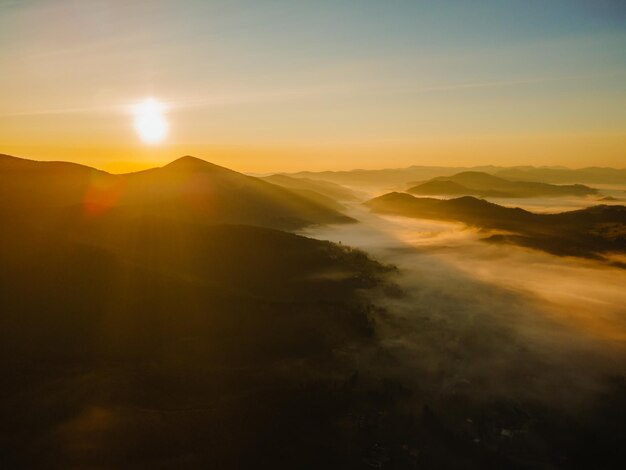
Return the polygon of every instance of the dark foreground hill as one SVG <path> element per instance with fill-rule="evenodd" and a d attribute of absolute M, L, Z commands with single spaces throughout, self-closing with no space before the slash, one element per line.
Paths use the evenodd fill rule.
<path fill-rule="evenodd" d="M 114 175 L 80 165 L 61 162 L 39 162 L 2 155 L 0 159 L 0 214 L 17 216 L 43 212 L 72 205 L 83 205 L 86 211 L 97 213 L 105 212 L 113 208 L 121 208 L 129 214 L 150 215 L 211 223 L 239 223 L 286 229 L 293 229 L 313 224 L 344 223 L 353 220 L 331 208 L 301 194 L 193 157 L 183 157 L 163 167 L 130 174 Z"/>
<path fill-rule="evenodd" d="M 385 277 L 393 269 L 379 264 L 360 251 L 264 227 L 215 223 L 227 216 L 273 224 L 273 213 L 254 215 L 260 197 L 266 209 L 286 214 L 283 197 L 271 203 L 261 194 L 289 194 L 230 171 L 188 158 L 168 167 L 120 178 L 77 165 L 24 163 L 8 159 L 23 171 L 2 176 L 0 247 L 0 468 L 180 469 L 185 468 L 354 469 L 373 468 L 398 469 L 573 468 L 603 468 L 624 454 L 619 442 L 624 420 L 622 382 L 601 398 L 601 407 L 572 414 L 512 398 L 485 397 L 482 381 L 461 381 L 456 371 L 476 368 L 476 357 L 514 365 L 515 384 L 527 385 L 526 372 L 539 364 L 529 356 L 510 353 L 526 350 L 495 322 L 477 318 L 471 324 L 440 321 L 423 305 L 424 316 L 397 318 L 372 303 L 382 290 L 403 298 Z M 407 344 L 423 357 L 424 368 L 393 354 L 398 342 L 387 341 L 389 330 L 421 332 Z"/>
<path fill-rule="evenodd" d="M 418 195 L 467 195 L 487 197 L 525 198 L 532 197 L 581 196 L 596 194 L 596 190 L 580 184 L 570 185 L 556 185 L 536 182 L 512 181 L 482 172 L 463 172 L 450 176 L 438 177 L 432 180 L 411 187 L 407 192 Z"/>
<path fill-rule="evenodd" d="M 387 268 L 348 248 L 262 227 L 196 224 L 166 218 L 129 216 L 119 208 L 95 217 L 76 206 L 36 220 L 23 221 L 3 227 L 0 238 L 0 372 L 4 378 L 0 398 L 0 458 L 4 468 L 253 468 L 259 463 L 280 460 L 280 468 L 321 468 L 326 462 L 342 466 L 361 457 L 350 450 L 359 433 L 346 436 L 334 422 L 347 411 L 340 411 L 351 392 L 347 385 L 355 371 L 353 351 L 369 347 L 374 337 L 374 310 L 359 293 L 380 283 Z"/>
<path fill-rule="evenodd" d="M 183 158 L 163 168 L 116 176 L 75 164 L 34 162 L 3 156 L 0 160 L 0 313 L 0 373 L 5 378 L 0 395 L 0 460 L 3 468 L 242 468 L 282 458 L 281 468 L 319 468 L 330 461 L 337 465 L 361 459 L 351 450 L 358 433 L 345 439 L 335 421 L 346 414 L 341 405 L 352 392 L 336 393 L 333 387 L 348 383 L 355 372 L 355 351 L 371 347 L 374 336 L 374 311 L 361 292 L 381 284 L 388 270 L 359 251 L 265 227 L 240 225 L 244 222 L 292 228 L 307 224 L 349 220 L 338 213 L 281 187 L 192 158 Z M 322 449 L 309 446 L 316 441 Z"/>
<path fill-rule="evenodd" d="M 554 254 L 601 258 L 603 254 L 614 252 L 626 252 L 626 207 L 601 205 L 579 210 L 552 214 L 537 214 L 518 208 L 505 207 L 469 196 L 447 200 L 428 198 L 419 198 L 403 193 L 390 193 L 371 200 L 366 203 L 369 208 L 377 212 L 420 218 L 462 222 L 469 225 L 481 228 L 509 232 L 489 237 L 490 241 L 508 242 L 543 250 Z"/>

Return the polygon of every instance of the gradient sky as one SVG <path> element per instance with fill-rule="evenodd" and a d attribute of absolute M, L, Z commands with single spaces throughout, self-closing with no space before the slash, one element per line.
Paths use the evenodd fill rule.
<path fill-rule="evenodd" d="M 76 161 L 117 172 L 161 164 L 189 153 L 241 171 L 274 171 L 395 167 L 417 164 L 432 165 L 516 164 L 626 167 L 626 0 L 467 0 L 231 0 L 227 1 L 101 0 L 0 0 L 0 152 L 31 158 Z M 170 134 L 162 145 L 145 145 L 136 135 L 128 107 L 150 95 L 167 104 Z"/>

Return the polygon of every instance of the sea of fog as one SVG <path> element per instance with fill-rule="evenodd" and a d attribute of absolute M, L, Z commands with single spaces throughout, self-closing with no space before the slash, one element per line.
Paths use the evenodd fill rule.
<path fill-rule="evenodd" d="M 397 266 L 399 271 L 392 278 L 402 292 L 391 295 L 382 291 L 372 300 L 385 308 L 388 317 L 379 327 L 380 342 L 396 359 L 389 372 L 400 374 L 432 393 L 464 393 L 487 399 L 501 397 L 508 399 L 541 401 L 565 407 L 576 407 L 593 400 L 612 378 L 626 376 L 626 270 L 608 266 L 598 261 L 558 256 L 510 245 L 492 244 L 482 241 L 488 234 L 459 224 L 372 214 L 362 205 L 353 205 L 348 213 L 360 223 L 309 229 L 303 235 L 337 242 L 364 250 L 377 260 Z M 574 209 L 590 205 L 589 199 L 534 199 L 529 210 L 557 211 L 564 207 Z M 506 205 L 525 206 L 523 200 L 507 200 Z"/>

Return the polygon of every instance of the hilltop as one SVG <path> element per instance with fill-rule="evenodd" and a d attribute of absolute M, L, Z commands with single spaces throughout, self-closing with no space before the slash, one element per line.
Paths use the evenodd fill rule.
<path fill-rule="evenodd" d="M 584 196 L 598 193 L 595 189 L 580 184 L 570 185 L 556 185 L 538 182 L 512 181 L 496 176 L 482 172 L 467 171 L 450 176 L 442 176 L 414 186 L 406 191 L 412 194 L 421 195 L 467 195 L 487 197 L 524 198 L 532 197 Z"/>
<path fill-rule="evenodd" d="M 128 174 L 114 175 L 82 165 L 60 162 L 39 162 L 2 155 L 0 159 L 0 212 L 17 216 L 35 212 L 39 214 L 78 205 L 83 206 L 88 214 L 101 214 L 113 210 L 145 215 L 202 221 L 206 223 L 238 223 L 285 229 L 293 229 L 315 224 L 342 223 L 353 221 L 335 209 L 303 194 L 190 156 L 183 157 L 165 166 Z"/>

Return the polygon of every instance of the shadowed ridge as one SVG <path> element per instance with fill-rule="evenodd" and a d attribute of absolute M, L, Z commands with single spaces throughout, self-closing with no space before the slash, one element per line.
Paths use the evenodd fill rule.
<path fill-rule="evenodd" d="M 487 201 L 487 200 L 471 196 L 463 196 L 457 198 L 446 200 L 442 200 L 441 202 L 448 206 L 455 207 L 462 209 L 478 209 L 485 210 L 499 208 L 504 207 L 497 204 Z"/>
<path fill-rule="evenodd" d="M 314 191 L 323 196 L 329 197 L 337 201 L 351 201 L 358 202 L 365 200 L 365 195 L 361 195 L 353 190 L 338 184 L 328 181 L 305 178 L 298 178 L 282 174 L 275 174 L 267 176 L 261 177 L 264 181 L 290 189 L 305 190 Z"/>
<path fill-rule="evenodd" d="M 420 195 L 438 195 L 442 194 L 447 195 L 465 195 L 470 194 L 474 191 L 458 183 L 452 181 L 436 179 L 412 187 L 407 190 L 408 193 Z"/>
<path fill-rule="evenodd" d="M 200 220 L 207 224 L 222 223 L 244 224 L 291 230 L 318 224 L 354 222 L 351 218 L 344 215 L 337 209 L 307 196 L 244 174 L 189 156 L 182 157 L 165 166 L 122 175 L 113 175 L 81 165 L 63 162 L 40 162 L 2 155 L 0 159 L 0 214 L 34 218 L 55 210 L 64 210 L 73 207 L 83 208 L 89 214 L 103 214 L 112 211 L 132 215 L 156 215 L 177 220 Z"/>
<path fill-rule="evenodd" d="M 470 196 L 466 196 L 450 199 L 442 199 L 423 197 L 416 197 L 406 193 L 392 192 L 367 201 L 365 205 L 376 211 L 391 213 L 413 217 L 421 217 L 442 220 L 455 220 L 473 224 L 478 218 L 482 221 L 496 219 L 507 220 L 513 213 L 516 218 L 536 215 L 517 207 L 507 207 L 496 204 L 483 199 Z"/>
<path fill-rule="evenodd" d="M 581 183 L 592 184 L 623 184 L 626 179 L 626 168 L 594 167 L 589 167 L 576 169 L 572 169 L 561 167 L 513 167 L 499 170 L 495 175 L 508 179 L 518 181 L 536 181 L 555 184 Z"/>
<path fill-rule="evenodd" d="M 558 196 L 566 195 L 585 196 L 598 193 L 595 189 L 580 184 L 570 185 L 555 185 L 537 182 L 523 181 L 512 181 L 482 172 L 472 171 L 466 171 L 450 176 L 441 176 L 408 189 L 409 193 L 421 195 L 469 195 L 485 197 L 525 197 Z"/>
<path fill-rule="evenodd" d="M 49 161 L 37 161 L 4 155 L 0 155 L 0 216 L 5 224 L 9 224 L 7 217 L 34 222 L 52 211 L 84 203 L 88 200 L 92 202 L 108 200 L 112 201 L 118 186 L 119 177 L 91 167 L 69 162 Z"/>
<path fill-rule="evenodd" d="M 507 186 L 511 183 L 503 178 L 483 172 L 475 171 L 464 171 L 449 177 L 444 177 L 436 178 L 436 180 L 445 181 L 453 181 L 462 184 L 466 183 L 473 184 L 471 183 L 480 184 L 487 184 L 493 186 L 498 185 Z"/>
<path fill-rule="evenodd" d="M 363 204 L 371 208 L 376 206 L 379 204 L 413 204 L 417 203 L 422 205 L 427 204 L 437 204 L 443 201 L 441 199 L 428 197 L 416 197 L 410 194 L 401 192 L 397 192 L 393 191 L 374 198 L 364 203 Z"/>
<path fill-rule="evenodd" d="M 419 199 L 409 194 L 399 192 L 390 192 L 377 197 L 370 200 L 365 203 L 366 205 L 373 201 L 395 201 L 410 200 Z M 425 199 L 436 200 L 435 198 L 418 198 L 423 200 Z"/>
<path fill-rule="evenodd" d="M 574 256 L 604 260 L 618 267 L 624 267 L 623 263 L 611 261 L 605 253 L 626 253 L 626 206 L 608 205 L 598 205 L 578 210 L 547 214 L 530 212 L 518 207 L 507 207 L 469 196 L 447 200 L 443 199 L 419 198 L 407 194 L 389 193 L 366 202 L 365 205 L 375 212 L 424 219 L 459 222 L 482 229 L 487 229 L 509 232 L 492 234 L 487 240 L 499 243 L 509 243 L 537 249 L 561 256 Z"/>
<path fill-rule="evenodd" d="M 70 171 L 75 173 L 84 172 L 104 174 L 109 175 L 108 172 L 85 165 L 77 163 L 61 161 L 42 161 L 30 159 L 4 154 L 0 154 L 0 170 L 5 170 L 50 171 Z"/>

